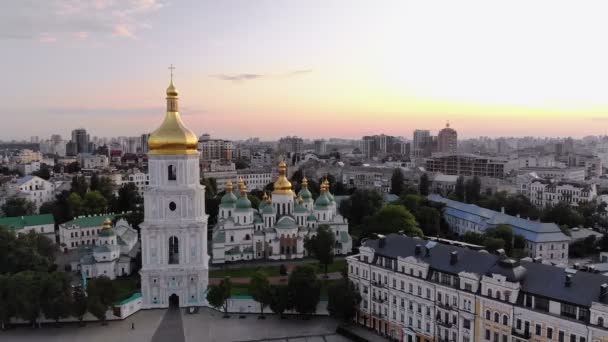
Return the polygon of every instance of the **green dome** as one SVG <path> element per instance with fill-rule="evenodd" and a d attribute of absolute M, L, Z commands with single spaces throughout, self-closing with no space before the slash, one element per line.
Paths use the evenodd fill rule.
<path fill-rule="evenodd" d="M 304 200 L 308 200 L 308 199 L 312 198 L 312 194 L 311 193 L 307 188 L 303 188 L 299 193 L 299 197 L 300 195 Z"/>
<path fill-rule="evenodd" d="M 267 202 L 264 200 L 260 201 L 260 202 L 258 206 L 258 210 L 261 211 L 267 206 Z"/>
<path fill-rule="evenodd" d="M 272 205 L 266 205 L 263 209 L 263 214 L 274 214 L 274 211 Z"/>
<path fill-rule="evenodd" d="M 317 219 L 315 215 L 314 214 L 310 214 L 307 218 L 308 221 L 317 221 Z"/>
<path fill-rule="evenodd" d="M 252 205 L 249 199 L 248 199 L 246 195 L 238 198 L 238 199 L 236 202 L 236 208 L 239 209 L 248 209 L 252 207 Z"/>
<path fill-rule="evenodd" d="M 233 192 L 229 191 L 230 192 L 226 192 L 224 196 L 223 196 L 221 200 L 221 204 L 233 204 L 237 202 L 237 198 Z"/>
<path fill-rule="evenodd" d="M 327 194 L 327 196 L 330 201 L 331 202 L 335 202 L 334 196 L 328 191 Z"/>
<path fill-rule="evenodd" d="M 295 207 L 294 210 L 295 213 L 306 213 L 307 211 L 307 209 L 302 205 L 298 203 Z"/>
<path fill-rule="evenodd" d="M 330 200 L 326 194 L 321 194 L 317 199 L 315 202 L 315 208 L 317 207 L 324 208 L 330 205 Z"/>

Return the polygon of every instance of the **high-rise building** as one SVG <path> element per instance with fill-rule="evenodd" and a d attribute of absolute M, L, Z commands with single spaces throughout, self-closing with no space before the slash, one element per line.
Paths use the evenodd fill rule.
<path fill-rule="evenodd" d="M 72 131 L 72 142 L 74 142 L 75 146 L 75 150 L 76 154 L 82 153 L 86 153 L 90 152 L 89 149 L 89 134 L 87 134 L 86 130 L 82 128 L 78 129 L 76 129 Z"/>
<path fill-rule="evenodd" d="M 314 140 L 315 152 L 315 153 L 319 155 L 323 155 L 327 153 L 327 143 L 324 139 Z"/>
<path fill-rule="evenodd" d="M 430 137 L 430 132 L 431 131 L 427 130 L 416 129 L 413 133 L 413 140 L 411 148 L 412 153 L 414 157 L 420 157 L 422 154 L 424 140 Z"/>
<path fill-rule="evenodd" d="M 280 138 L 278 145 L 278 147 L 279 151 L 288 153 L 290 152 L 294 153 L 298 153 L 302 152 L 303 146 L 303 139 L 296 136 L 288 136 L 286 137 Z"/>
<path fill-rule="evenodd" d="M 217 139 L 211 139 L 210 134 L 204 134 L 199 137 L 198 143 L 198 149 L 201 155 L 201 159 L 204 163 L 212 160 L 229 161 L 234 160 L 234 153 L 235 147 L 233 142 L 229 140 Z"/>
<path fill-rule="evenodd" d="M 455 153 L 457 149 L 457 133 L 455 129 L 450 128 L 449 121 L 446 125 L 446 127 L 439 131 L 438 136 L 438 151 L 441 152 Z"/>
<path fill-rule="evenodd" d="M 141 225 L 142 267 L 140 271 L 143 308 L 165 308 L 170 306 L 189 307 L 203 306 L 208 283 L 207 218 L 205 211 L 205 189 L 200 183 L 200 156 L 197 150 L 198 139 L 194 133 L 184 126 L 178 111 L 178 92 L 172 81 L 167 90 L 167 110 L 166 117 L 161 127 L 151 134 L 148 140 L 149 154 L 149 180 L 148 189 L 144 191 L 144 221 Z"/>
<path fill-rule="evenodd" d="M 150 134 L 146 133 L 145 133 L 140 136 L 140 140 L 141 152 L 142 153 L 146 154 L 148 151 L 148 139 Z"/>

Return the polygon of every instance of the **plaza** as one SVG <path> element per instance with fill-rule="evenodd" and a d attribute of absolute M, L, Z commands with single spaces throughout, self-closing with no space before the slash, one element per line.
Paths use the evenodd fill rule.
<path fill-rule="evenodd" d="M 183 309 L 158 309 L 154 310 L 143 310 L 122 321 L 113 321 L 104 327 L 99 322 L 87 323 L 86 327 L 79 327 L 75 324 L 65 324 L 59 329 L 50 324 L 35 329 L 28 326 L 22 326 L 0 333 L 0 340 L 15 342 L 45 341 L 50 342 L 77 342 L 81 341 L 94 342 L 157 342 L 161 341 L 182 342 L 186 341 L 215 342 L 275 341 L 280 342 L 346 342 L 350 340 L 335 333 L 338 322 L 326 316 L 315 316 L 309 320 L 293 317 L 281 319 L 276 315 L 267 315 L 265 320 L 258 319 L 256 314 L 241 315 L 231 314 L 229 319 L 222 318 L 223 313 L 210 309 L 201 309 L 198 313 L 189 314 Z M 131 329 L 133 323 L 136 329 Z"/>

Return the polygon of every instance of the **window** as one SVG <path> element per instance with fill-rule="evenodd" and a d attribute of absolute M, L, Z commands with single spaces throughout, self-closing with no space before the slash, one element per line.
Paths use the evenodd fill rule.
<path fill-rule="evenodd" d="M 494 313 L 494 322 L 499 323 L 500 319 L 500 317 L 499 313 Z"/>
<path fill-rule="evenodd" d="M 468 329 L 470 329 L 471 325 L 471 321 L 467 319 L 464 319 L 463 322 L 463 328 Z"/>
<path fill-rule="evenodd" d="M 549 311 L 549 301 L 547 298 L 539 297 L 535 297 L 534 300 L 534 305 L 535 309 L 536 309 L 547 312 Z"/>
<path fill-rule="evenodd" d="M 485 338 L 486 340 L 490 340 L 490 331 L 491 330 L 487 329 L 485 331 Z"/>
<path fill-rule="evenodd" d="M 173 236 L 169 238 L 169 264 L 178 264 L 179 262 L 179 242 L 177 237 Z"/>
<path fill-rule="evenodd" d="M 516 329 L 521 330 L 522 323 L 521 319 L 517 319 L 516 322 Z"/>
<path fill-rule="evenodd" d="M 421 296 L 422 294 L 422 290 L 421 286 L 418 286 L 417 291 L 418 295 Z"/>
<path fill-rule="evenodd" d="M 564 342 L 564 333 L 563 331 L 559 331 L 558 336 L 558 341 L 560 342 Z"/>
<path fill-rule="evenodd" d="M 491 312 L 488 310 L 487 310 L 485 315 L 485 319 L 487 320 L 491 320 Z"/>
<path fill-rule="evenodd" d="M 573 318 L 576 319 L 576 315 L 577 307 L 573 305 L 562 303 L 561 306 L 561 315 L 567 317 Z"/>
<path fill-rule="evenodd" d="M 537 336 L 541 336 L 542 334 L 542 329 L 540 324 L 536 324 L 535 327 L 535 333 Z"/>
<path fill-rule="evenodd" d="M 489 287 L 487 291 L 487 296 L 490 297 L 492 297 L 492 291 Z"/>
<path fill-rule="evenodd" d="M 169 208 L 171 211 L 175 211 L 176 209 L 176 203 L 174 202 L 170 202 L 169 207 Z"/>
<path fill-rule="evenodd" d="M 547 327 L 547 339 L 551 340 L 553 337 L 553 329 L 549 327 Z"/>
<path fill-rule="evenodd" d="M 570 342 L 576 342 L 576 335 L 572 334 L 570 336 Z"/>
<path fill-rule="evenodd" d="M 171 180 L 176 180 L 176 170 L 174 165 L 169 165 L 168 168 L 168 180 L 173 181 Z"/>
<path fill-rule="evenodd" d="M 508 325 L 508 317 L 507 315 L 503 315 L 503 323 L 501 324 L 505 325 Z"/>
<path fill-rule="evenodd" d="M 598 325 L 602 327 L 604 326 L 604 318 L 602 317 L 598 317 L 597 324 Z"/>

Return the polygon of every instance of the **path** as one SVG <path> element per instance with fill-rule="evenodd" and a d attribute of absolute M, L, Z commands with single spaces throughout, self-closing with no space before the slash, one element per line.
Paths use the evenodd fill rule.
<path fill-rule="evenodd" d="M 268 260 L 246 261 L 240 261 L 235 263 L 231 263 L 218 265 L 211 265 L 210 268 L 211 271 L 216 270 L 241 269 L 239 268 L 252 268 L 268 266 L 279 266 L 282 264 L 288 267 L 291 265 L 309 264 L 314 263 L 318 263 L 318 260 L 308 257 L 300 259 L 280 260 Z M 334 256 L 334 261 L 343 260 L 346 256 Z"/>
<path fill-rule="evenodd" d="M 184 330 L 182 322 L 181 309 L 177 308 L 169 308 L 166 312 L 161 322 L 153 336 L 151 342 L 163 342 L 167 341 L 176 342 L 185 342 Z"/>
<path fill-rule="evenodd" d="M 288 280 L 288 276 L 272 276 L 268 277 L 269 283 L 274 285 L 287 284 Z M 231 277 L 230 281 L 235 284 L 249 284 L 251 279 L 252 278 L 246 277 Z M 327 275 L 329 280 L 336 280 L 342 278 L 342 274 L 339 272 L 327 273 Z M 217 285 L 225 278 L 220 277 L 218 278 L 209 278 L 209 284 L 213 285 Z M 324 274 L 318 274 L 317 277 L 322 280 L 324 279 Z"/>

